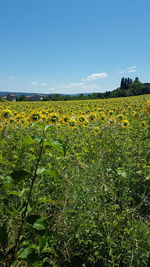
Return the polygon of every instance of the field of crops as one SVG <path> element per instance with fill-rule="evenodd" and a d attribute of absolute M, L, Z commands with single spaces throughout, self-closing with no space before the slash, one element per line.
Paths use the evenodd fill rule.
<path fill-rule="evenodd" d="M 0 244 L 0 266 L 20 267 L 25 266 L 38 267 L 47 266 L 120 267 L 137 267 L 150 266 L 150 149 L 150 94 L 136 97 L 100 100 L 55 102 L 6 102 L 0 103 Z"/>

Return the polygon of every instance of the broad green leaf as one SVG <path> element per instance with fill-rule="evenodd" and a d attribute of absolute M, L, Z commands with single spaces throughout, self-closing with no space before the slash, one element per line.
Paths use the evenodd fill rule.
<path fill-rule="evenodd" d="M 39 122 L 34 122 L 36 123 L 32 123 L 31 126 L 32 127 L 36 127 L 41 129 L 44 130 L 44 125 Z"/>
<path fill-rule="evenodd" d="M 38 175 L 42 174 L 46 174 L 51 176 L 55 178 L 57 178 L 59 175 L 58 171 L 54 169 L 45 169 L 44 167 L 40 167 L 37 169 L 37 173 Z"/>
<path fill-rule="evenodd" d="M 36 121 L 35 126 L 41 129 L 42 130 L 44 130 L 45 127 L 44 124 L 42 124 L 38 122 L 37 123 Z"/>
<path fill-rule="evenodd" d="M 25 248 L 18 256 L 19 259 L 22 259 L 28 262 L 28 263 L 32 263 L 37 261 L 38 257 L 38 255 L 36 251 L 32 248 Z"/>
<path fill-rule="evenodd" d="M 8 241 L 8 235 L 6 225 L 4 225 L 0 227 L 0 242 L 3 248 L 4 247 L 7 245 Z"/>
<path fill-rule="evenodd" d="M 37 170 L 37 174 L 41 174 L 45 172 L 46 169 L 43 167 L 39 167 Z"/>
<path fill-rule="evenodd" d="M 48 253 L 52 254 L 56 256 L 57 255 L 54 249 L 48 246 L 46 246 L 42 249 L 42 253 Z"/>
<path fill-rule="evenodd" d="M 38 218 L 34 224 L 33 223 L 33 228 L 39 231 L 41 231 L 42 229 L 42 231 L 45 230 L 46 230 L 46 223 L 44 219 L 42 218 L 39 219 Z"/>
<path fill-rule="evenodd" d="M 23 144 L 26 146 L 34 144 L 36 141 L 34 139 L 33 140 L 31 136 L 29 136 L 24 138 L 23 139 Z"/>
<path fill-rule="evenodd" d="M 28 255 L 32 253 L 32 249 L 30 248 L 25 248 L 20 254 L 18 257 L 18 258 L 23 259 L 27 259 Z"/>
<path fill-rule="evenodd" d="M 149 175 L 144 179 L 146 180 L 150 180 L 150 175 Z"/>
<path fill-rule="evenodd" d="M 64 143 L 61 143 L 63 142 L 59 140 L 55 140 L 51 139 L 52 140 L 45 140 L 44 142 L 44 146 L 51 146 L 55 148 L 61 152 L 63 154 L 64 154 L 65 157 L 66 153 L 66 147 Z"/>

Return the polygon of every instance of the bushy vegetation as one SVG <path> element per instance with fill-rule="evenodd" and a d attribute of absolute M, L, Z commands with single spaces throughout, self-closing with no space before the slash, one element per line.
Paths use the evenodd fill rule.
<path fill-rule="evenodd" d="M 150 94 L 150 83 L 143 83 L 139 81 L 138 77 L 137 77 L 133 80 L 129 78 L 122 78 L 121 80 L 120 87 L 112 91 L 107 91 L 104 93 L 89 93 L 84 94 L 82 93 L 73 95 L 59 94 L 49 94 L 44 96 L 42 101 L 60 101 L 77 100 L 81 100 L 100 99 L 115 98 L 119 97 L 138 96 L 136 95 Z M 16 97 L 17 101 L 24 101 L 28 100 L 24 94 L 20 94 L 22 95 Z"/>
<path fill-rule="evenodd" d="M 149 96 L 106 100 L 70 102 L 16 103 L 1 103 L 0 180 L 0 266 L 10 266 L 14 267 L 31 266 L 35 267 L 50 266 L 89 266 L 138 267 L 150 265 L 150 226 L 149 222 L 150 216 L 150 144 L 149 140 L 150 122 L 149 114 L 150 110 L 150 103 Z"/>

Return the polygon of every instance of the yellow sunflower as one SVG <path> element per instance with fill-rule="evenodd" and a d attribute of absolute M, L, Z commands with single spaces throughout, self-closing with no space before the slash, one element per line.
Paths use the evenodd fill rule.
<path fill-rule="evenodd" d="M 109 116 L 111 116 L 115 113 L 114 112 L 113 110 L 109 110 L 108 113 Z"/>
<path fill-rule="evenodd" d="M 54 124 L 54 125 L 58 123 L 59 121 L 59 114 L 55 112 L 51 112 L 53 113 L 50 113 L 47 119 L 47 120 L 50 124 Z"/>
<path fill-rule="evenodd" d="M 84 115 L 79 115 L 77 118 L 77 120 L 80 124 L 84 124 L 87 120 L 86 116 Z"/>
<path fill-rule="evenodd" d="M 64 115 L 62 118 L 62 123 L 66 123 L 64 124 L 68 123 L 68 122 L 70 118 L 68 115 Z"/>
<path fill-rule="evenodd" d="M 127 128 L 129 126 L 129 122 L 126 118 L 125 120 L 122 120 L 121 125 L 123 128 Z"/>
<path fill-rule="evenodd" d="M 118 114 L 117 117 L 119 121 L 122 121 L 124 118 L 125 117 L 121 114 Z"/>
<path fill-rule="evenodd" d="M 40 112 L 35 110 L 36 111 L 32 111 L 29 116 L 29 120 L 33 122 L 36 122 L 41 120 L 42 118 L 42 116 Z"/>
<path fill-rule="evenodd" d="M 68 122 L 69 129 L 70 128 L 75 128 L 77 125 L 77 123 L 75 119 L 70 119 Z"/>
<path fill-rule="evenodd" d="M 12 118 L 12 111 L 8 109 L 4 110 L 3 110 L 1 114 L 2 119 L 6 120 L 10 119 L 11 116 Z"/>
<path fill-rule="evenodd" d="M 96 114 L 91 112 L 88 116 L 88 120 L 92 122 L 92 121 L 96 120 Z"/>

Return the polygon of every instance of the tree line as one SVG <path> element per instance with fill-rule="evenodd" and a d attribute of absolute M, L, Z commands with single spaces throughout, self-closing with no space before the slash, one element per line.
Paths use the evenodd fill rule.
<path fill-rule="evenodd" d="M 134 96 L 144 94 L 150 94 L 150 83 L 144 83 L 140 82 L 138 77 L 136 77 L 133 81 L 132 79 L 123 77 L 121 80 L 120 85 L 121 86 L 112 91 L 106 91 L 105 93 L 101 93 L 83 94 L 84 93 L 74 95 L 70 95 L 54 94 L 50 94 L 44 97 L 43 101 L 59 101 L 78 100 L 99 99 L 114 98 L 119 97 L 123 97 Z M 27 99 L 26 98 L 25 95 L 21 95 L 17 97 L 18 102 L 19 101 L 23 101 Z"/>

